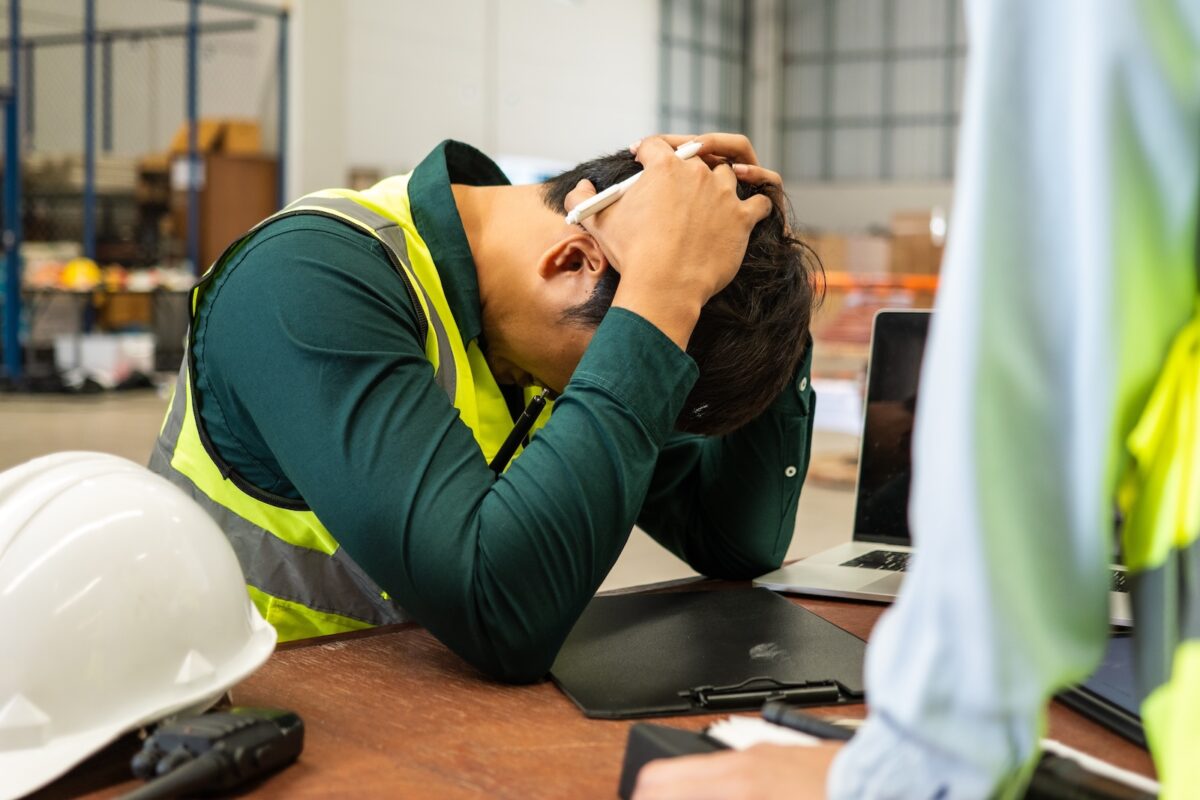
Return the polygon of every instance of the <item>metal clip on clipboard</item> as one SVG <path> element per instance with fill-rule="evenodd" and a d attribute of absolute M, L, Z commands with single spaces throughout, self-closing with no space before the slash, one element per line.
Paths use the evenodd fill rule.
<path fill-rule="evenodd" d="M 771 701 L 782 701 L 796 705 L 831 705 L 839 703 L 841 696 L 841 689 L 836 681 L 810 681 L 799 683 L 784 683 L 769 677 L 754 677 L 737 684 L 725 686 L 700 686 L 678 692 L 678 696 L 688 698 L 694 707 L 717 710 L 731 708 L 743 708 Z"/>
<path fill-rule="evenodd" d="M 765 700 L 780 699 L 799 706 L 852 704 L 863 702 L 862 670 L 864 642 L 784 598 L 764 589 L 732 589 L 727 590 L 603 596 L 594 598 L 564 644 L 553 667 L 552 676 L 568 697 L 590 718 L 613 719 L 760 709 Z"/>

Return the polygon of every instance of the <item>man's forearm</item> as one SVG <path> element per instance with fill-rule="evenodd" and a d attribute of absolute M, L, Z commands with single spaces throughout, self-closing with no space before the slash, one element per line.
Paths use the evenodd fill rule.
<path fill-rule="evenodd" d="M 644 496 L 656 458 L 695 375 L 695 364 L 643 320 L 620 310 L 606 319 L 547 423 L 503 476 L 493 483 L 480 456 L 454 448 L 433 452 L 413 507 L 388 513 L 385 525 L 346 540 L 347 549 L 411 614 L 461 656 L 495 677 L 513 681 L 536 680 L 547 671 L 564 638 L 619 555 Z M 647 373 L 627 368 L 632 357 Z M 356 508 L 352 512 L 362 530 L 362 511 Z"/>

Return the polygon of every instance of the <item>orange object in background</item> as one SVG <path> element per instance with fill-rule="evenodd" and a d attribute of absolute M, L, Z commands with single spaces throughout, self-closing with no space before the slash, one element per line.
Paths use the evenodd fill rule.
<path fill-rule="evenodd" d="M 875 313 L 884 308 L 931 308 L 938 285 L 937 275 L 877 275 L 865 276 L 839 272 L 826 272 L 826 297 L 813 322 L 813 335 L 816 340 L 867 346 L 870 339 L 871 324 Z"/>
<path fill-rule="evenodd" d="M 102 271 L 102 278 L 103 288 L 108 292 L 117 292 L 126 288 L 128 277 L 128 272 L 124 266 L 117 264 L 111 264 L 104 267 Z"/>
<path fill-rule="evenodd" d="M 802 237 L 820 258 L 825 271 L 826 295 L 813 320 L 812 331 L 816 341 L 814 375 L 841 377 L 861 375 L 865 368 L 872 323 L 875 313 L 884 308 L 929 308 L 933 305 L 948 224 L 945 212 L 939 207 L 892 213 L 888 230 L 874 229 L 869 233 L 816 233 Z"/>
<path fill-rule="evenodd" d="M 60 288 L 65 264 L 57 261 L 42 261 L 26 267 L 22 278 L 24 287 L 31 289 L 55 289 Z"/>

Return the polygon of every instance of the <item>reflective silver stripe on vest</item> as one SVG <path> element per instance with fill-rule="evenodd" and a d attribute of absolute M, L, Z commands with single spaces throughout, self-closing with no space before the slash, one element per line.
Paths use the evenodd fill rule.
<path fill-rule="evenodd" d="M 1186 641 L 1200 639 L 1200 542 L 1194 542 L 1183 550 L 1173 549 L 1162 565 L 1131 576 L 1131 594 L 1136 640 L 1136 671 L 1141 699 L 1170 679 L 1175 652 L 1178 646 Z"/>
<path fill-rule="evenodd" d="M 281 214 L 301 209 L 324 208 L 356 220 L 370 227 L 411 275 L 416 276 L 407 255 L 407 246 L 404 231 L 396 222 L 375 212 L 348 198 L 340 197 L 305 196 L 288 205 Z M 454 359 L 445 325 L 438 315 L 429 295 L 419 281 L 413 281 L 425 302 L 431 327 L 434 331 L 437 344 L 439 365 L 435 373 L 435 381 L 447 394 L 452 404 L 455 400 L 457 379 Z M 403 279 L 408 283 L 408 276 L 402 275 Z"/>
<path fill-rule="evenodd" d="M 395 602 L 384 598 L 380 587 L 340 548 L 331 556 L 316 550 L 290 544 L 267 530 L 250 522 L 206 495 L 185 475 L 172 467 L 171 463 L 186 416 L 187 358 L 177 381 L 170 413 L 150 459 L 149 468 L 167 479 L 197 501 L 217 523 L 232 545 L 248 584 L 271 596 L 298 603 L 314 610 L 352 618 L 375 626 L 407 621 L 409 617 Z"/>

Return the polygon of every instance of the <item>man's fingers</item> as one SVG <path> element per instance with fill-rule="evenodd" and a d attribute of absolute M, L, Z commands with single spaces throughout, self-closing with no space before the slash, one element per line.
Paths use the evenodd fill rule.
<path fill-rule="evenodd" d="M 676 148 L 690 141 L 698 141 L 702 144 L 701 155 L 705 159 L 722 160 L 739 163 L 758 165 L 757 155 L 749 139 L 741 134 L 712 132 L 697 135 L 691 134 L 670 134 L 654 137 L 662 140 L 672 147 Z M 643 138 L 629 147 L 632 153 L 636 154 L 641 143 L 648 140 Z"/>
<path fill-rule="evenodd" d="M 677 148 L 685 143 L 696 140 L 700 137 L 690 134 L 665 134 L 647 138 L 660 138 L 673 148 Z M 630 145 L 630 152 L 636 155 L 641 144 L 646 139 L 640 139 Z"/>
<path fill-rule="evenodd" d="M 597 194 L 595 187 L 589 180 L 583 179 L 577 183 L 575 187 L 567 194 L 564 200 L 564 205 L 568 213 L 577 205 L 587 199 Z"/>
<path fill-rule="evenodd" d="M 690 142 L 699 142 L 701 147 L 697 157 L 711 168 L 724 164 L 731 165 L 740 181 L 754 185 L 770 184 L 782 187 L 783 181 L 779 173 L 761 166 L 758 162 L 756 153 L 749 139 L 741 134 L 713 132 L 702 134 L 667 134 L 639 140 L 630 145 L 630 151 L 636 156 L 644 142 L 655 140 L 664 143 L 673 149 Z"/>
<path fill-rule="evenodd" d="M 735 163 L 732 168 L 740 181 L 754 185 L 761 185 L 768 184 L 782 187 L 783 182 L 781 177 L 778 173 L 760 166 L 742 163 Z"/>
<path fill-rule="evenodd" d="M 721 164 L 713 169 L 713 173 L 723 184 L 732 189 L 736 189 L 737 183 L 737 178 L 735 173 L 729 165 L 725 164 Z"/>
<path fill-rule="evenodd" d="M 764 219 L 770 215 L 774 209 L 774 205 L 771 199 L 765 195 L 759 194 L 748 198 L 742 203 L 749 217 L 756 223 Z"/>
<path fill-rule="evenodd" d="M 756 153 L 749 139 L 742 134 L 718 133 L 703 134 L 697 138 L 703 145 L 702 152 L 708 154 L 719 155 L 732 162 L 753 165 L 759 165 Z"/>
<path fill-rule="evenodd" d="M 654 163 L 660 163 L 667 158 L 676 158 L 673 147 L 668 144 L 664 139 L 657 137 L 649 137 L 642 140 L 636 152 L 636 160 L 648 168 Z"/>

